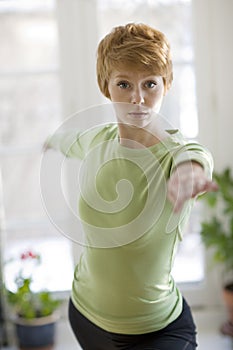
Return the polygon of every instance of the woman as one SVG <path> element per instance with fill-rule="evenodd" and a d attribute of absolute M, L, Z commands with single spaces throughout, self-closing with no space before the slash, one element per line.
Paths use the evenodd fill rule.
<path fill-rule="evenodd" d="M 176 249 L 182 237 L 182 228 L 189 215 L 192 199 L 202 192 L 216 190 L 216 185 L 211 181 L 212 159 L 208 151 L 198 144 L 186 142 L 177 130 L 166 130 L 161 127 L 161 119 L 158 114 L 164 96 L 172 83 L 172 64 L 170 54 L 170 46 L 162 33 L 146 25 L 132 23 L 114 28 L 99 44 L 97 60 L 97 74 L 100 91 L 113 102 L 117 122 L 99 126 L 81 133 L 75 132 L 75 137 L 66 134 L 50 140 L 49 147 L 59 149 L 68 156 L 84 159 L 80 183 L 81 189 L 79 211 L 87 241 L 83 253 L 75 271 L 71 298 L 69 308 L 69 317 L 72 328 L 82 348 L 86 350 L 136 349 L 189 350 L 196 348 L 196 331 L 190 309 L 176 285 L 171 275 L 171 271 Z"/>

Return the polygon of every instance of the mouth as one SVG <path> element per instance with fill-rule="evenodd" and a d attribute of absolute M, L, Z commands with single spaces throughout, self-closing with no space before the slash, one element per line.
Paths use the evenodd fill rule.
<path fill-rule="evenodd" d="M 145 112 L 130 112 L 127 114 L 131 117 L 139 119 L 143 119 L 147 117 L 149 113 Z"/>

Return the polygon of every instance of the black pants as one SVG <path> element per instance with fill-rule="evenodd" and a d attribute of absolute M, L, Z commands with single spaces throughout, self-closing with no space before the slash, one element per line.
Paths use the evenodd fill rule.
<path fill-rule="evenodd" d="M 71 300 L 69 306 L 69 318 L 71 326 L 76 337 L 83 350 L 115 350 L 119 349 L 126 350 L 192 350 L 196 349 L 196 330 L 191 313 L 190 309 L 185 300 L 183 298 L 183 309 L 181 315 L 173 322 L 163 329 L 161 330 L 150 333 L 135 335 L 129 335 L 112 333 L 104 330 L 92 323 L 75 308 Z"/>

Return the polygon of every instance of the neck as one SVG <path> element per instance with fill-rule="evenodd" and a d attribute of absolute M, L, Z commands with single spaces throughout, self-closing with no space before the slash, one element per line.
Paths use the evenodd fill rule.
<path fill-rule="evenodd" d="M 124 146 L 131 148 L 141 148 L 150 147 L 160 142 L 165 138 L 165 131 L 158 130 L 155 126 L 149 126 L 145 128 L 132 127 L 131 125 L 123 124 L 119 123 L 118 125 L 119 129 L 120 143 Z"/>

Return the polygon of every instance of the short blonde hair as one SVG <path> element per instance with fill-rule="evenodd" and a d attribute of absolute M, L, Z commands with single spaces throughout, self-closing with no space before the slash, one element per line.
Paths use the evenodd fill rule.
<path fill-rule="evenodd" d="M 108 99 L 109 97 L 108 84 L 112 70 L 117 68 L 125 64 L 132 64 L 140 69 L 145 69 L 149 70 L 155 74 L 163 77 L 165 91 L 170 88 L 173 78 L 172 62 L 169 43 L 163 33 L 147 25 L 140 23 L 141 24 L 130 23 L 123 26 L 116 27 L 108 34 L 103 38 L 99 44 L 97 52 L 97 78 L 100 90 Z"/>

